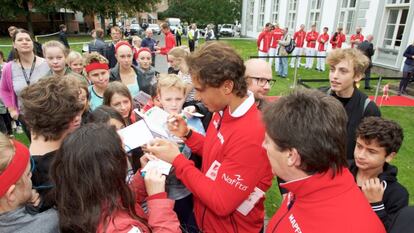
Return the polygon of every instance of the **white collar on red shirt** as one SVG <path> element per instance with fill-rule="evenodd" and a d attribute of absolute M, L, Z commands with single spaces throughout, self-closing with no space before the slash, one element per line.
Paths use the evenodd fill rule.
<path fill-rule="evenodd" d="M 235 118 L 241 117 L 245 114 L 246 114 L 249 109 L 255 104 L 255 99 L 253 93 L 250 91 L 247 92 L 248 98 L 243 101 L 232 113 L 229 107 L 229 115 Z"/>

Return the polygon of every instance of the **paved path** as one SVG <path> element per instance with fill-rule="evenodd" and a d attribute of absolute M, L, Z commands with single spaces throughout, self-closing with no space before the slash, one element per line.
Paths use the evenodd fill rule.
<path fill-rule="evenodd" d="M 155 70 L 159 72 L 160 73 L 167 73 L 168 69 L 167 56 L 159 54 L 156 54 L 155 63 Z M 159 45 L 160 47 L 164 46 L 164 35 L 154 35 L 154 38 L 156 41 L 159 40 Z"/>

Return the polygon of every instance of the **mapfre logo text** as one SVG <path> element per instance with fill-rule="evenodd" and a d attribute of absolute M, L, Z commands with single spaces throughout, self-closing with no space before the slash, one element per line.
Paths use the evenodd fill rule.
<path fill-rule="evenodd" d="M 248 186 L 243 184 L 242 182 L 243 180 L 240 175 L 235 175 L 234 174 L 235 178 L 233 178 L 224 173 L 222 175 L 222 179 L 227 183 L 230 185 L 243 191 L 246 191 L 248 187 Z"/>

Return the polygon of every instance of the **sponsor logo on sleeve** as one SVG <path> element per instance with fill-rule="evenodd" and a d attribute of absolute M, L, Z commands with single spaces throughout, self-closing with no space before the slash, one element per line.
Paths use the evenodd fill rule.
<path fill-rule="evenodd" d="M 227 173 L 223 173 L 222 175 L 222 179 L 227 183 L 232 186 L 240 190 L 245 191 L 248 189 L 248 186 L 242 183 L 243 180 L 240 175 L 234 175 L 234 177 L 230 177 L 232 176 L 225 174 Z"/>
<path fill-rule="evenodd" d="M 293 214 L 290 214 L 289 216 L 289 220 L 293 229 L 294 229 L 294 232 L 298 233 L 302 233 L 302 232 Z"/>

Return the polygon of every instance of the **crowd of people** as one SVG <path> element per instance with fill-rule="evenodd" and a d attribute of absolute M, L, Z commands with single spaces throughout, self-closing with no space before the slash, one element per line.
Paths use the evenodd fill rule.
<path fill-rule="evenodd" d="M 314 58 L 316 58 L 316 65 L 315 70 L 323 72 L 325 69 L 326 57 L 329 46 L 333 49 L 341 48 L 346 41 L 346 36 L 343 32 L 342 28 L 338 27 L 336 32 L 331 35 L 328 34 L 329 30 L 328 27 L 324 27 L 322 32 L 318 32 L 315 24 L 311 25 L 310 31 L 306 32 L 304 24 L 300 25 L 299 30 L 290 35 L 287 28 L 280 28 L 278 23 L 273 24 L 267 23 L 262 31 L 259 35 L 257 40 L 258 52 L 259 57 L 266 60 L 269 56 L 269 62 L 272 66 L 275 62 L 275 71 L 283 78 L 287 78 L 288 59 L 287 55 L 291 54 L 290 65 L 291 68 L 303 66 L 307 69 L 313 69 L 314 65 Z M 363 52 L 370 60 L 374 54 L 375 50 L 372 43 L 373 37 L 372 35 L 365 36 L 361 33 L 362 29 L 358 26 L 355 33 L 351 35 L 349 43 L 351 48 L 357 48 Z M 370 84 L 370 76 L 372 64 L 371 61 L 369 66 L 365 72 L 365 89 L 371 89 Z M 290 43 L 294 43 L 294 49 L 288 52 L 286 48 Z M 306 56 L 305 63 L 301 65 L 301 57 L 298 59 L 294 56 Z"/>
<path fill-rule="evenodd" d="M 397 154 L 403 142 L 403 130 L 396 122 L 382 118 L 378 108 L 356 85 L 364 76 L 371 61 L 357 48 L 340 49 L 340 39 L 333 40 L 337 48 L 328 54 L 330 88 L 316 90 L 299 89 L 270 103 L 266 98 L 275 81 L 272 76 L 272 64 L 260 59 L 243 60 L 233 47 L 223 42 L 207 42 L 194 51 L 186 46 L 178 46 L 166 23 L 161 26 L 166 45 L 160 48 L 152 38 L 152 31 L 148 31 L 141 43 L 124 41 L 121 30 L 116 26 L 111 29 L 112 42 L 107 45 L 102 39 L 102 29 L 93 31 L 96 37 L 89 45 L 89 51 L 83 55 L 69 49 L 64 43 L 52 40 L 42 44 L 42 55 L 36 53 L 35 41 L 27 30 L 15 28 L 11 35 L 13 43 L 12 59 L 1 66 L 0 97 L 10 118 L 21 123 L 30 141 L 28 148 L 13 138 L 10 133 L 0 134 L 0 232 L 230 232 L 239 233 L 262 232 L 393 232 L 406 226 L 404 218 L 413 212 L 408 206 L 408 192 L 397 180 L 397 168 L 389 163 Z M 170 116 L 164 123 L 170 137 L 153 139 L 140 147 L 127 151 L 117 131 L 132 126 L 142 118 L 136 111 L 144 114 L 160 108 Z M 328 28 L 319 36 L 313 26 L 308 37 L 303 28 L 291 39 L 287 30 L 268 24 L 258 44 L 262 55 L 269 51 L 280 54 L 295 40 L 297 54 L 302 50 L 303 40 L 298 38 L 309 38 L 308 46 L 314 49 L 320 37 L 326 44 Z M 284 199 L 277 211 L 265 227 L 264 198 L 276 176 Z M 158 74 L 154 68 L 154 53 L 166 54 L 171 65 L 168 74 Z M 163 160 L 173 167 L 168 175 L 153 167 L 142 173 L 141 169 L 154 160 Z M 287 58 L 276 58 L 281 76 L 287 77 Z M 313 60 L 307 60 L 307 68 L 312 68 Z M 60 38 L 66 38 L 63 27 Z M 279 39 L 274 42 L 273 31 Z M 336 38 L 342 37 L 339 30 Z"/>

